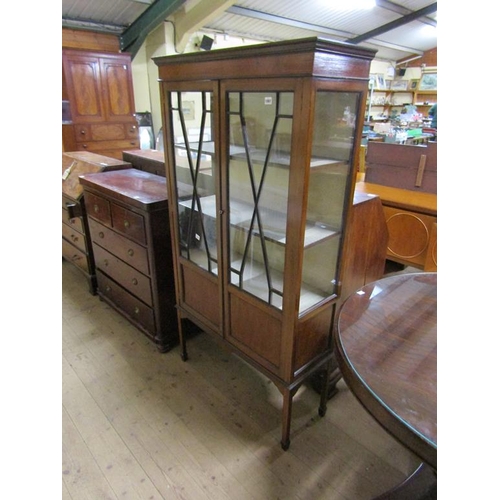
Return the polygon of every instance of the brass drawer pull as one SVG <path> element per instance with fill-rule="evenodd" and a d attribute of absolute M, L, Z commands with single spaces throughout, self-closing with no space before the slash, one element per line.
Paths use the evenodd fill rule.
<path fill-rule="evenodd" d="M 95 213 L 98 213 L 99 211 L 99 206 L 100 205 L 94 204 L 93 208 Z"/>
<path fill-rule="evenodd" d="M 101 232 L 98 233 L 100 234 L 98 234 L 100 238 L 104 238 L 104 234 L 101 230 Z"/>
<path fill-rule="evenodd" d="M 109 263 L 107 259 L 105 259 L 104 262 L 103 262 L 106 267 L 110 264 Z"/>
<path fill-rule="evenodd" d="M 135 278 L 132 279 L 132 284 L 135 285 L 137 285 L 138 284 L 138 280 Z"/>
<path fill-rule="evenodd" d="M 140 307 L 135 306 L 134 310 L 134 314 L 138 315 L 140 311 L 139 308 Z"/>
<path fill-rule="evenodd" d="M 111 290 L 111 288 L 108 284 L 105 288 L 105 291 L 109 293 Z"/>
<path fill-rule="evenodd" d="M 128 250 L 128 254 L 131 258 L 134 254 L 134 250 L 133 249 L 130 249 Z"/>
<path fill-rule="evenodd" d="M 129 228 L 130 226 L 130 222 L 127 220 L 125 220 L 124 223 L 125 228 Z"/>

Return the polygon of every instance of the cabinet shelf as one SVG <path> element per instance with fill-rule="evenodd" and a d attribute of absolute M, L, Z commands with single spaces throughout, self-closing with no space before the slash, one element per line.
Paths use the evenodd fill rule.
<path fill-rule="evenodd" d="M 311 169 L 334 165 L 342 167 L 347 171 L 348 165 L 344 160 L 338 160 L 326 159 L 319 157 L 312 157 L 310 165 Z M 290 167 L 290 155 L 285 153 L 277 154 L 273 151 L 269 158 L 270 165 L 278 167 Z M 264 164 L 267 154 L 266 150 L 258 148 L 250 147 L 249 152 L 252 161 L 258 164 Z M 230 145 L 229 158 L 238 160 L 239 159 L 246 161 L 247 157 L 244 146 L 240 146 Z M 212 156 L 215 154 L 213 141 L 207 141 L 202 144 L 200 153 L 206 155 Z M 331 140 L 326 146 L 341 148 L 346 148 L 351 146 L 339 140 Z M 194 143 L 190 143 L 189 149 L 192 154 L 198 154 L 199 150 L 198 144 Z M 175 144 L 176 149 L 187 151 L 187 148 L 182 144 Z"/>
<path fill-rule="evenodd" d="M 286 215 L 274 210 L 267 208 L 260 208 L 259 213 L 264 226 L 263 229 L 263 237 L 268 240 L 283 246 L 286 246 Z M 317 223 L 306 223 L 304 245 L 304 249 L 309 248 L 326 239 L 341 235 L 340 231 L 333 228 L 330 225 Z M 243 201 L 231 200 L 231 205 L 230 220 L 231 226 L 249 232 L 250 225 L 253 213 L 253 206 Z M 215 220 L 217 216 L 216 203 L 216 199 L 215 195 L 212 195 L 199 198 L 203 215 L 211 218 Z M 192 206 L 192 200 L 183 200 L 178 204 L 190 210 Z M 255 228 L 258 226 L 254 223 L 253 235 L 257 236 L 260 234 Z M 195 206 L 195 212 L 199 208 Z"/>

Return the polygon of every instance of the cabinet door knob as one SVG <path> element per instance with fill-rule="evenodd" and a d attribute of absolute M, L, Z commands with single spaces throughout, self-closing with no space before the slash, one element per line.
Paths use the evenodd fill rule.
<path fill-rule="evenodd" d="M 128 250 L 128 254 L 131 258 L 134 254 L 134 250 L 133 249 L 130 249 Z"/>
<path fill-rule="evenodd" d="M 139 309 L 140 308 L 136 306 L 134 309 L 134 313 L 137 315 L 138 315 L 140 311 Z"/>
<path fill-rule="evenodd" d="M 110 292 L 111 290 L 110 286 L 108 284 L 105 288 L 106 292 Z"/>
<path fill-rule="evenodd" d="M 104 234 L 101 230 L 101 232 L 98 233 L 100 234 L 98 234 L 100 238 L 104 238 Z"/>
<path fill-rule="evenodd" d="M 103 262 L 105 267 L 106 265 L 106 268 L 109 264 L 108 260 L 106 258 Z"/>
<path fill-rule="evenodd" d="M 99 211 L 99 205 L 95 204 L 94 203 L 93 209 L 95 213 L 98 213 Z"/>
<path fill-rule="evenodd" d="M 124 226 L 127 228 L 131 227 L 130 226 L 130 224 L 128 220 L 125 220 L 124 222 Z"/>
<path fill-rule="evenodd" d="M 86 133 L 87 132 L 83 129 L 81 129 L 80 132 L 81 135 L 85 135 Z"/>
<path fill-rule="evenodd" d="M 135 285 L 137 285 L 138 284 L 138 280 L 135 278 L 132 279 L 132 284 Z"/>
<path fill-rule="evenodd" d="M 88 148 L 88 145 L 84 144 L 83 143 L 83 148 L 86 149 Z"/>

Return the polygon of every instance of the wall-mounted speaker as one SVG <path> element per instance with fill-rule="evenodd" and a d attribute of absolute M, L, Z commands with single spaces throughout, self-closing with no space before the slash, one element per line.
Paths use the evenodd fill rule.
<path fill-rule="evenodd" d="M 200 43 L 200 49 L 203 50 L 211 50 L 214 40 L 211 38 L 205 35 L 204 35 Z"/>

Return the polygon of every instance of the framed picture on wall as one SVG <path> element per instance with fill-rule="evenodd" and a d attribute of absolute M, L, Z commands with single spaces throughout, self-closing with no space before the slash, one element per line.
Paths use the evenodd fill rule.
<path fill-rule="evenodd" d="M 391 83 L 391 90 L 393 90 L 406 91 L 408 87 L 408 80 L 393 80 Z"/>
<path fill-rule="evenodd" d="M 376 74 L 375 84 L 375 88 L 379 90 L 387 90 L 385 78 L 383 74 Z"/>
<path fill-rule="evenodd" d="M 420 81 L 419 79 L 412 79 L 411 81 L 410 79 L 409 89 L 412 90 L 418 90 L 418 86 Z"/>
<path fill-rule="evenodd" d="M 432 72 L 434 73 L 428 72 L 430 73 L 423 73 L 420 80 L 419 85 L 419 90 L 437 90 L 437 72 Z"/>

